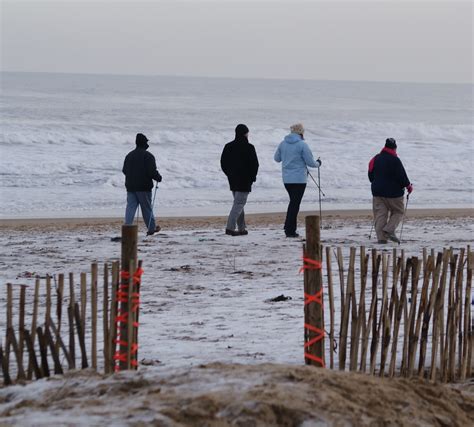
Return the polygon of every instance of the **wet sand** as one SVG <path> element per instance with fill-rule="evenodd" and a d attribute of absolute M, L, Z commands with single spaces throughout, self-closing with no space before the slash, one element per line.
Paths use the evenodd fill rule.
<path fill-rule="evenodd" d="M 112 217 L 96 218 L 39 218 L 17 219 L 0 219 L 0 229 L 24 229 L 29 227 L 62 229 L 101 226 L 120 226 L 123 222 L 123 218 Z M 226 220 L 226 216 L 192 216 L 188 217 L 158 217 L 158 221 L 163 229 L 183 229 L 224 227 Z M 432 219 L 443 219 L 470 218 L 474 217 L 474 208 L 442 208 L 438 209 L 410 209 L 407 213 L 407 219 L 423 218 Z M 336 220 L 344 219 L 351 220 L 361 220 L 366 219 L 370 221 L 372 214 L 371 210 L 359 209 L 355 210 L 328 210 L 322 212 L 323 219 Z M 247 214 L 246 218 L 249 228 L 253 226 L 257 227 L 281 224 L 284 222 L 285 212 L 276 213 L 265 213 Z M 300 223 L 306 215 L 319 215 L 319 211 L 304 211 L 299 214 Z"/>

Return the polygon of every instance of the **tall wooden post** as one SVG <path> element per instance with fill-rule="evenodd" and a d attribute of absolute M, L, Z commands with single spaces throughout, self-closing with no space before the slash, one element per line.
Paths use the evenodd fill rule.
<path fill-rule="evenodd" d="M 119 313 L 123 316 L 127 313 L 129 313 L 129 306 L 132 302 L 126 296 L 128 293 L 128 288 L 133 285 L 133 277 L 128 278 L 124 277 L 130 271 L 130 262 L 132 261 L 135 266 L 137 265 L 137 251 L 138 229 L 138 225 L 123 225 L 122 228 L 121 265 L 121 270 L 122 276 L 120 282 L 120 288 L 121 296 L 119 299 Z M 128 324 L 124 321 L 120 321 L 120 330 L 118 339 L 119 343 L 119 354 L 128 354 L 130 343 L 129 344 Z M 119 360 L 119 370 L 124 370 L 128 369 L 128 366 L 126 358 Z"/>
<path fill-rule="evenodd" d="M 304 286 L 305 302 L 304 306 L 305 324 L 304 344 L 305 352 L 305 363 L 311 365 L 325 367 L 324 346 L 324 323 L 323 306 L 322 277 L 321 263 L 322 257 L 320 239 L 320 220 L 319 216 L 306 216 L 306 243 L 304 257 Z"/>

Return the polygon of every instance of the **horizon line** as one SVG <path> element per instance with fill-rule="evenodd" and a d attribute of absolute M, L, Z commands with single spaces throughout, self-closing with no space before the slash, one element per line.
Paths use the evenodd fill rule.
<path fill-rule="evenodd" d="M 309 82 L 313 81 L 328 82 L 366 83 L 418 84 L 461 85 L 474 85 L 474 81 L 458 82 L 420 81 L 398 80 L 390 80 L 342 79 L 318 78 L 303 78 L 269 77 L 252 77 L 220 76 L 198 75 L 174 74 L 151 74 L 129 73 L 92 72 L 51 71 L 36 71 L 14 70 L 5 70 L 1 69 L 0 73 L 36 74 L 48 74 L 71 75 L 100 76 L 129 77 L 153 77 L 176 78 L 218 79 L 237 80 L 257 80 L 280 81 L 298 81 Z"/>

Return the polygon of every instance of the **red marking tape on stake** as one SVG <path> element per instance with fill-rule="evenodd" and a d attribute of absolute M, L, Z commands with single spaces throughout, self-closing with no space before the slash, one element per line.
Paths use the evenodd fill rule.
<path fill-rule="evenodd" d="M 304 350 L 305 348 L 304 357 L 308 359 L 312 360 L 318 363 L 323 367 L 325 367 L 325 363 L 323 359 L 319 357 L 313 355 L 305 351 L 314 344 L 320 341 L 324 338 L 325 331 L 310 324 L 304 323 L 304 327 L 306 331 L 315 333 L 315 336 L 313 338 L 304 343 Z M 305 292 L 304 295 L 304 306 L 314 303 L 319 304 L 323 309 L 323 287 L 319 291 L 312 295 Z M 322 269 L 322 263 L 305 256 L 303 258 L 303 265 L 300 270 L 300 272 L 307 270 L 313 271 Z"/>
<path fill-rule="evenodd" d="M 114 342 L 120 347 L 115 353 L 113 359 L 117 362 L 127 362 L 127 351 L 130 346 L 130 354 L 133 355 L 137 354 L 138 350 L 138 344 L 133 342 L 131 343 L 122 339 L 120 332 L 121 326 L 128 323 L 129 319 L 129 312 L 122 312 L 122 310 L 118 309 L 115 321 L 117 329 L 117 337 Z M 140 302 L 140 294 L 132 289 L 131 295 L 131 299 L 129 302 L 129 287 L 130 273 L 126 271 L 121 271 L 120 276 L 123 281 L 119 286 L 116 299 L 118 303 L 131 303 L 131 307 L 130 311 L 135 313 L 139 310 Z M 141 277 L 144 271 L 142 268 L 138 268 L 133 275 L 131 285 L 133 289 L 134 284 L 138 287 L 141 281 Z M 131 362 L 131 366 L 137 367 L 138 365 L 137 361 L 132 359 Z M 115 364 L 115 372 L 120 372 L 120 364 Z M 140 323 L 136 321 L 132 323 L 134 327 L 138 327 Z M 123 347 L 126 351 L 121 351 Z"/>

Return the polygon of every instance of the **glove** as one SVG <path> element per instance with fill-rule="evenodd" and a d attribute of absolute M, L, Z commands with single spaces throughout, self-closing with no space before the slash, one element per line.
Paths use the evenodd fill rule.
<path fill-rule="evenodd" d="M 413 186 L 414 185 L 410 184 L 406 187 L 409 195 L 410 194 L 411 194 L 413 190 Z"/>
<path fill-rule="evenodd" d="M 318 158 L 317 161 L 319 164 L 320 167 L 322 164 L 322 162 L 320 158 Z"/>
<path fill-rule="evenodd" d="M 158 175 L 156 180 L 159 184 L 162 180 L 162 177 L 158 172 Z"/>

